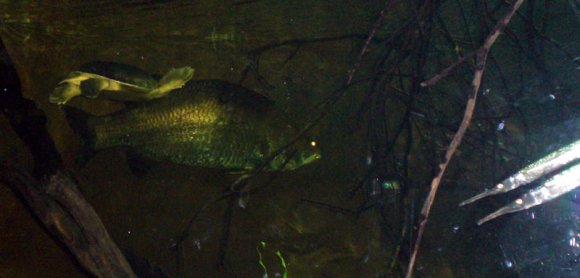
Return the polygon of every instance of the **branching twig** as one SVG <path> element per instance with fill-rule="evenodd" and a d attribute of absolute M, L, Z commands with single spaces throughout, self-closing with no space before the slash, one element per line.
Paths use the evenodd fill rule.
<path fill-rule="evenodd" d="M 424 231 L 434 199 L 444 173 L 453 155 L 459 146 L 472 118 L 478 92 L 482 79 L 485 67 L 486 59 L 491 47 L 495 42 L 503 29 L 507 26 L 512 17 L 525 0 L 516 0 L 510 7 L 508 12 L 498 21 L 493 29 L 477 52 L 476 68 L 472 82 L 472 87 L 468 97 L 464 115 L 462 122 L 447 150 L 443 161 L 439 165 L 439 171 L 431 183 L 431 188 L 423 206 L 421 213 L 418 232 L 407 270 L 406 277 L 409 278 L 412 276 L 414 265 Z"/>
<path fill-rule="evenodd" d="M 461 58 L 443 70 L 438 74 L 437 74 L 428 80 L 422 82 L 421 85 L 423 87 L 427 87 L 432 86 L 442 79 L 443 78 L 447 76 L 454 68 L 463 63 L 467 60 L 473 57 L 473 56 L 478 52 L 474 51 Z"/>
<path fill-rule="evenodd" d="M 294 47 L 293 51 L 287 56 L 283 63 L 286 63 L 296 55 L 301 47 L 308 44 L 312 44 L 354 39 L 360 40 L 365 39 L 369 44 L 372 42 L 378 43 L 383 41 L 374 37 L 369 40 L 369 36 L 358 34 L 347 34 L 337 36 L 314 38 L 291 39 L 265 45 L 249 51 L 247 55 L 248 63 L 244 70 L 242 72 L 240 80 L 238 83 L 241 84 L 245 81 L 251 71 L 255 74 L 258 81 L 267 87 L 272 87 L 260 73 L 259 70 L 259 66 L 262 56 L 266 53 L 275 49 L 285 47 Z"/>
<path fill-rule="evenodd" d="M 375 23 L 369 34 L 367 39 L 357 58 L 353 67 L 349 72 L 347 79 L 347 85 L 353 82 L 352 81 L 356 72 L 361 65 L 362 59 L 368 50 L 371 42 L 375 36 L 385 17 L 387 11 L 391 9 L 393 5 L 397 3 L 397 1 L 386 1 L 384 7 L 381 11 L 378 18 Z"/>

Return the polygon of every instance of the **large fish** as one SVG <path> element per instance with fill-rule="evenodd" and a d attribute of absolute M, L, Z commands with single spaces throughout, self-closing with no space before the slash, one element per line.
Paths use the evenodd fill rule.
<path fill-rule="evenodd" d="M 265 163 L 265 170 L 292 170 L 319 159 L 320 155 L 315 142 L 302 138 L 269 161 L 265 161 L 281 148 L 288 144 L 297 134 L 298 130 L 289 123 L 285 115 L 277 110 L 272 101 L 261 95 L 243 87 L 220 80 L 187 81 L 183 87 L 173 90 L 162 97 L 149 100 L 129 103 L 126 109 L 111 115 L 101 116 L 90 116 L 68 107 L 65 110 L 73 128 L 82 138 L 86 145 L 95 150 L 100 150 L 119 146 L 126 147 L 139 156 L 154 160 L 166 160 L 181 164 L 213 168 L 236 170 L 253 170 Z M 125 82 L 131 77 L 135 78 L 135 70 L 129 67 L 110 63 L 99 72 L 89 73 L 100 75 L 113 71 Z M 115 100 L 115 95 L 111 93 L 107 98 Z M 146 79 L 156 78 L 151 75 Z M 126 96 L 119 98 L 126 101 Z"/>

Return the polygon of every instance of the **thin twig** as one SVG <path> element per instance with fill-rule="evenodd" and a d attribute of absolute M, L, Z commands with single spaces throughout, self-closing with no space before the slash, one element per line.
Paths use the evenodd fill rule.
<path fill-rule="evenodd" d="M 468 59 L 472 58 L 472 57 L 478 52 L 474 51 L 461 58 L 443 70 L 438 74 L 437 74 L 428 80 L 421 82 L 421 86 L 424 87 L 428 87 L 432 86 L 445 77 L 451 72 L 454 68 L 463 63 Z"/>
<path fill-rule="evenodd" d="M 384 7 L 381 11 L 378 18 L 375 23 L 369 34 L 367 39 L 357 58 L 355 63 L 353 67 L 349 72 L 347 79 L 347 85 L 353 82 L 352 81 L 356 72 L 361 65 L 362 58 L 368 50 L 371 42 L 375 36 L 385 17 L 387 11 L 391 9 L 393 5 L 397 3 L 397 1 L 386 1 Z"/>
<path fill-rule="evenodd" d="M 238 83 L 241 85 L 246 79 L 249 73 L 253 72 L 261 83 L 265 82 L 268 85 L 265 87 L 274 87 L 268 84 L 264 77 L 259 73 L 259 64 L 262 56 L 267 52 L 278 48 L 287 47 L 292 47 L 295 49 L 288 56 L 283 63 L 286 63 L 294 57 L 302 46 L 309 44 L 332 42 L 344 40 L 361 40 L 363 39 L 370 43 L 386 43 L 382 39 L 373 37 L 370 41 L 368 35 L 356 34 L 346 34 L 337 36 L 314 38 L 310 38 L 290 39 L 262 46 L 252 50 L 247 53 L 248 63 L 242 72 L 241 77 Z"/>
<path fill-rule="evenodd" d="M 488 36 L 483 44 L 477 52 L 477 60 L 476 68 L 472 82 L 471 92 L 469 94 L 462 122 L 458 130 L 450 144 L 446 152 L 444 160 L 439 164 L 439 171 L 431 183 L 431 189 L 426 199 L 421 212 L 421 219 L 419 223 L 419 228 L 417 236 L 407 270 L 406 278 L 412 277 L 413 270 L 419 248 L 432 205 L 433 203 L 443 175 L 453 155 L 457 149 L 470 123 L 476 103 L 477 94 L 481 83 L 485 67 L 486 59 L 491 47 L 495 42 L 503 30 L 510 21 L 512 17 L 525 0 L 518 0 L 511 5 L 508 12 L 496 24 L 494 28 Z"/>

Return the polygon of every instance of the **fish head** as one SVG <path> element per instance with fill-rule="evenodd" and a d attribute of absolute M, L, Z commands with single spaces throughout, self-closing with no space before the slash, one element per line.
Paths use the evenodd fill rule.
<path fill-rule="evenodd" d="M 294 170 L 298 168 L 311 163 L 321 158 L 320 150 L 319 150 L 317 141 L 311 138 L 304 138 L 299 140 L 288 149 L 283 152 L 279 155 L 274 158 L 270 163 L 270 169 L 274 170 L 283 171 Z"/>

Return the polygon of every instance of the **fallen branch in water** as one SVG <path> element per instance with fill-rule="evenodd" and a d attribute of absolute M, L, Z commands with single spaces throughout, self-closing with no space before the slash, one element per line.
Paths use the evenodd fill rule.
<path fill-rule="evenodd" d="M 0 96 L 0 111 L 5 114 L 13 129 L 30 150 L 33 156 L 35 163 L 34 169 L 31 173 L 5 159 L 0 158 L 0 182 L 6 184 L 21 200 L 53 238 L 66 246 L 69 252 L 74 256 L 81 267 L 93 276 L 98 277 L 136 277 L 127 261 L 119 249 L 110 237 L 94 209 L 85 199 L 72 179 L 61 172 L 62 162 L 59 154 L 46 128 L 46 119 L 43 112 L 31 101 L 23 98 L 20 94 L 20 85 L 17 76 L 9 65 L 0 63 L 0 78 L 5 89 Z M 0 55 L 5 56 L 4 47 L 0 40 Z M 8 60 L 8 57 L 0 57 L 0 60 Z"/>
<path fill-rule="evenodd" d="M 486 39 L 484 43 L 476 52 L 476 67 L 472 83 L 472 87 L 468 97 L 463 119 L 459 128 L 446 151 L 444 159 L 439 165 L 438 172 L 431 182 L 431 188 L 423 206 L 421 213 L 418 232 L 407 270 L 406 277 L 408 278 L 412 277 L 413 270 L 419 248 L 432 205 L 434 201 L 436 193 L 439 187 L 442 177 L 446 170 L 453 155 L 459 146 L 472 118 L 476 102 L 477 94 L 481 84 L 488 53 L 502 31 L 510 21 L 512 17 L 525 0 L 517 0 L 510 6 L 509 10 L 496 24 L 491 32 Z"/>
<path fill-rule="evenodd" d="M 52 235 L 65 245 L 83 267 L 90 273 L 98 277 L 136 277 L 119 249 L 110 237 L 95 211 L 84 198 L 71 178 L 59 172 L 51 177 L 47 183 L 41 183 L 24 170 L 10 164 L 5 161 L 0 161 L 0 181 L 8 185 L 23 201 L 27 205 L 37 218 Z"/>

